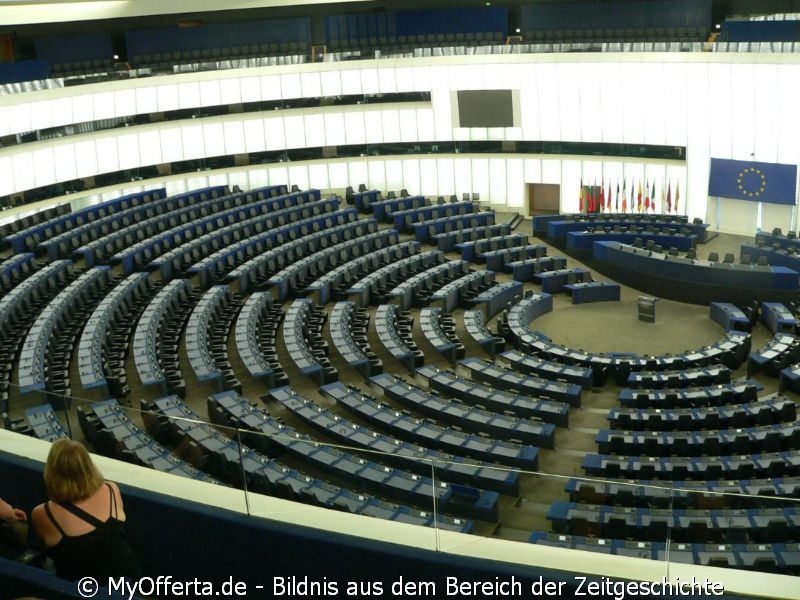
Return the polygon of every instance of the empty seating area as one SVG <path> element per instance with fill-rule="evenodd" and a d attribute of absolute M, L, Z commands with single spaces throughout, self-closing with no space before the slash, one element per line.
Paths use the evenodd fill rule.
<path fill-rule="evenodd" d="M 407 442 L 374 430 L 366 431 L 355 422 L 331 410 L 326 409 L 299 394 L 288 386 L 270 390 L 269 397 L 314 429 L 335 439 L 350 448 L 361 448 L 381 453 L 381 460 L 399 465 L 406 469 L 425 475 L 430 474 L 432 468 L 436 476 L 444 480 L 496 491 L 515 496 L 519 491 L 519 472 L 499 469 L 490 463 L 477 462 L 472 459 Z"/>
<path fill-rule="evenodd" d="M 78 347 L 78 367 L 83 393 L 97 392 L 101 400 L 110 397 L 125 398 L 129 392 L 124 364 L 128 346 L 127 341 L 138 317 L 149 301 L 154 289 L 149 274 L 138 272 L 127 277 L 106 294 L 89 317 L 82 332 Z"/>
<path fill-rule="evenodd" d="M 235 328 L 235 342 L 240 359 L 251 376 L 263 381 L 270 388 L 287 384 L 288 380 L 278 358 L 275 343 L 278 329 L 284 317 L 283 311 L 278 307 L 274 306 L 270 295 L 266 292 L 255 292 L 248 297 L 237 317 Z"/>
<path fill-rule="evenodd" d="M 424 355 L 418 348 L 411 333 L 411 329 L 413 325 L 413 320 L 407 311 L 401 311 L 396 304 L 382 304 L 377 307 L 374 318 L 375 331 L 380 342 L 388 353 L 410 371 L 424 363 Z"/>
<path fill-rule="evenodd" d="M 531 327 L 534 320 L 570 302 L 551 293 L 568 289 L 578 303 L 583 290 L 621 291 L 614 282 L 579 281 L 591 271 L 546 254 L 548 248 L 505 226 L 483 225 L 437 233 L 435 221 L 470 218 L 473 201 L 432 203 L 422 196 L 385 197 L 375 189 L 352 193 L 356 207 L 341 208 L 338 198 L 323 199 L 317 190 L 287 192 L 288 186 L 270 186 L 247 192 L 220 187 L 186 195 L 142 197 L 58 234 L 56 248 L 25 242 L 0 263 L 2 344 L 17 371 L 5 372 L 4 422 L 13 430 L 49 439 L 71 435 L 66 418 L 71 405 L 70 370 L 76 367 L 85 395 L 77 416 L 86 440 L 100 453 L 157 469 L 344 511 L 456 531 L 499 531 L 520 540 L 530 535 L 532 516 L 553 533 L 531 535 L 535 541 L 555 535 L 615 540 L 622 545 L 663 543 L 668 530 L 675 544 L 771 545 L 796 543 L 797 516 L 785 498 L 771 510 L 751 495 L 800 495 L 800 434 L 796 433 L 796 404 L 792 397 L 762 392 L 762 382 L 796 366 L 794 305 L 773 303 L 739 308 L 731 302 L 711 306 L 710 317 L 726 331 L 716 342 L 675 354 L 641 355 L 634 352 L 587 352 L 566 347 Z M 573 467 L 565 490 L 532 495 L 533 473 L 565 449 Z M 749 327 L 757 313 L 774 337 L 752 353 Z M 33 391 L 55 392 L 54 403 L 20 418 Z M 50 385 L 11 389 L 30 366 Z M 402 234 L 393 220 L 413 214 L 410 227 Z M 653 487 L 625 490 L 626 479 L 649 482 Z M 613 407 L 598 415 L 596 402 L 602 393 Z M 611 481 L 591 482 L 573 476 L 579 471 Z M 259 406 L 246 398 L 261 386 Z M 417 224 L 434 227 L 417 240 Z M 448 260 L 447 251 L 459 252 L 463 260 Z M 456 212 L 438 217 L 443 207 Z"/>
<path fill-rule="evenodd" d="M 283 326 L 283 336 L 286 349 L 295 366 L 305 375 L 309 376 L 319 385 L 338 380 L 338 374 L 335 368 L 330 364 L 328 343 L 323 339 L 322 332 L 328 315 L 322 310 L 314 306 L 309 299 L 303 298 L 294 301 L 287 310 Z"/>
<path fill-rule="evenodd" d="M 347 364 L 366 378 L 383 372 L 383 363 L 371 349 L 367 340 L 367 330 L 369 326 L 370 316 L 365 308 L 356 308 L 352 302 L 342 300 L 334 305 L 329 318 L 330 336 L 334 346 Z"/>
<path fill-rule="evenodd" d="M 415 275 L 436 266 L 441 265 L 448 260 L 441 251 L 427 251 L 409 256 L 398 261 L 390 263 L 362 277 L 347 289 L 347 297 L 361 307 L 371 304 L 377 304 L 387 301 L 392 290 Z"/>

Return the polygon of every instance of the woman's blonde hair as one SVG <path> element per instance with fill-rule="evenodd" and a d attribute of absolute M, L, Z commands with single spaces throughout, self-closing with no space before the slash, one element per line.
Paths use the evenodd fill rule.
<path fill-rule="evenodd" d="M 44 480 L 49 498 L 53 501 L 59 503 L 66 503 L 78 501 L 87 498 L 96 492 L 104 484 L 104 478 L 94 464 L 86 448 L 80 443 L 70 439 L 59 439 L 52 443 L 44 470 Z"/>

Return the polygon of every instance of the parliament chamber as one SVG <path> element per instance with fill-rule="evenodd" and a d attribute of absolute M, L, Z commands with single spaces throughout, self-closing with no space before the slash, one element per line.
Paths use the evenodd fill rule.
<path fill-rule="evenodd" d="M 711 159 L 799 163 L 791 132 L 800 120 L 784 93 L 800 90 L 800 45 L 776 24 L 795 20 L 788 8 L 765 20 L 746 1 L 752 32 L 725 2 L 511 2 L 504 4 L 294 3 L 285 9 L 240 2 L 223 12 L 201 0 L 190 13 L 144 1 L 105 21 L 90 13 L 69 25 L 76 8 L 55 3 L 52 17 L 36 17 L 23 2 L 0 25 L 0 199 L 0 497 L 28 510 L 46 497 L 40 475 L 50 442 L 67 436 L 84 442 L 125 496 L 129 535 L 147 576 L 246 580 L 250 598 L 290 576 L 328 585 L 326 595 L 345 595 L 345 583 L 428 583 L 442 597 L 453 575 L 476 582 L 518 577 L 531 592 L 538 580 L 560 585 L 557 597 L 573 597 L 580 579 L 661 582 L 662 578 L 720 582 L 729 597 L 796 598 L 800 564 L 800 441 L 796 405 L 800 384 L 800 258 L 795 205 L 710 194 Z M 34 551 L 22 564 L 0 558 L 0 598 L 81 598 L 75 586 L 55 579 Z M 743 80 L 753 88 L 748 102 L 727 97 Z M 647 91 L 629 95 L 623 86 L 639 79 Z M 415 597 L 412 587 L 392 596 Z"/>

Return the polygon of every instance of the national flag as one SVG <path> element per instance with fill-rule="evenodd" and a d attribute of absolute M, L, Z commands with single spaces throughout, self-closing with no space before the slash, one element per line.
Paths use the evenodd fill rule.
<path fill-rule="evenodd" d="M 619 202 L 620 188 L 618 180 L 617 182 L 616 192 L 615 205 L 615 212 L 619 212 Z"/>
<path fill-rule="evenodd" d="M 627 212 L 627 185 L 626 178 L 623 182 L 622 195 L 622 210 L 623 214 Z"/>
<path fill-rule="evenodd" d="M 642 211 L 642 207 L 643 191 L 641 181 L 639 183 L 636 199 L 637 197 L 637 209 L 640 213 Z"/>
<path fill-rule="evenodd" d="M 611 211 L 612 191 L 611 182 L 609 182 L 608 192 L 607 199 L 607 207 L 609 214 Z"/>
<path fill-rule="evenodd" d="M 667 213 L 671 212 L 672 206 L 671 184 L 671 182 L 668 182 L 666 201 Z"/>
<path fill-rule="evenodd" d="M 645 199 L 644 203 L 645 211 L 646 212 L 650 210 L 650 192 L 649 185 L 646 181 L 645 186 Z"/>
<path fill-rule="evenodd" d="M 583 184 L 582 179 L 582 177 L 580 182 L 579 201 L 579 212 L 583 212 L 584 210 L 584 188 Z"/>
<path fill-rule="evenodd" d="M 679 199 L 680 195 L 679 190 L 679 180 L 676 184 L 675 204 L 674 206 L 676 215 L 678 213 L 679 203 Z"/>
<path fill-rule="evenodd" d="M 663 185 L 663 181 L 662 179 L 661 202 L 661 214 L 664 214 L 664 208 L 666 205 L 666 189 Z"/>
<path fill-rule="evenodd" d="M 605 209 L 606 200 L 604 184 L 601 180 L 600 193 L 600 211 L 598 212 L 603 212 Z"/>
<path fill-rule="evenodd" d="M 652 212 L 655 212 L 656 206 L 656 200 L 655 183 L 655 179 L 652 184 L 651 197 L 651 208 Z"/>

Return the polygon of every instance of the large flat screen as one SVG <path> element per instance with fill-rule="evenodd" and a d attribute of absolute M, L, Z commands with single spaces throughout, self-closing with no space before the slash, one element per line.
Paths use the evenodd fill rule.
<path fill-rule="evenodd" d="M 459 90 L 457 94 L 458 116 L 458 126 L 463 128 L 472 127 L 515 127 L 513 94 L 512 90 Z"/>

